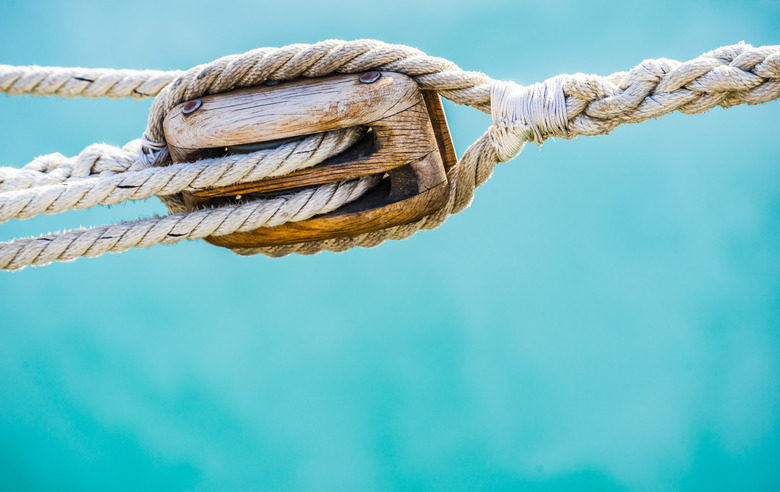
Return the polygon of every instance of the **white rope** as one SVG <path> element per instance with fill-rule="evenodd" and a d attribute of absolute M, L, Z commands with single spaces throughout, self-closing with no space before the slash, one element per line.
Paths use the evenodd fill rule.
<path fill-rule="evenodd" d="M 506 162 L 518 156 L 527 141 L 541 143 L 550 136 L 566 136 L 567 115 L 563 84 L 567 76 L 562 75 L 525 87 L 512 82 L 497 81 L 491 85 L 491 113 L 494 125 L 489 129 L 491 142 L 496 149 L 501 162 Z"/>
<path fill-rule="evenodd" d="M 159 243 L 170 244 L 187 239 L 197 239 L 253 230 L 262 227 L 271 227 L 290 222 L 306 220 L 317 214 L 330 212 L 358 198 L 375 185 L 381 177 L 377 176 L 367 176 L 356 180 L 327 184 L 286 195 L 234 205 L 210 209 L 205 209 L 136 221 L 57 233 L 34 238 L 19 239 L 6 243 L 0 243 L 0 269 L 17 270 L 32 265 L 43 265 L 56 261 L 71 261 L 81 256 L 95 257 L 108 252 L 121 252 L 131 248 L 145 248 Z"/>
<path fill-rule="evenodd" d="M 37 157 L 22 168 L 0 167 L 0 192 L 14 191 L 68 182 L 72 179 L 111 175 L 138 169 L 137 163 L 142 141 L 138 139 L 130 142 L 121 148 L 104 144 L 95 144 L 87 147 L 75 157 L 68 158 L 59 153 L 50 154 Z"/>
<path fill-rule="evenodd" d="M 130 156 L 137 140 L 124 150 L 92 146 L 70 161 L 57 154 L 38 159 L 21 170 L 0 169 L 0 192 L 10 194 L 0 200 L 0 221 L 119 201 L 158 194 L 174 215 L 165 217 L 0 244 L 0 268 L 15 268 L 57 260 L 70 260 L 78 254 L 89 256 L 162 242 L 249 229 L 276 223 L 257 219 L 271 213 L 261 205 L 246 204 L 178 215 L 184 208 L 179 192 L 200 186 L 213 187 L 262 175 L 260 162 L 240 159 L 198 163 L 188 171 L 183 167 L 149 167 L 169 163 L 161 124 L 168 111 L 181 102 L 206 95 L 254 86 L 270 80 L 285 80 L 378 69 L 402 73 L 414 78 L 423 89 L 433 90 L 459 104 L 466 104 L 492 114 L 493 126 L 469 148 L 447 175 L 452 194 L 444 208 L 416 222 L 359 235 L 266 248 L 243 248 L 238 253 L 277 256 L 293 253 L 312 254 L 325 249 L 340 252 L 355 246 L 373 247 L 388 239 L 406 239 L 418 230 L 438 227 L 450 215 L 468 207 L 476 189 L 490 177 L 497 162 L 513 159 L 529 140 L 541 144 L 546 138 L 607 134 L 622 123 L 636 123 L 673 112 L 700 113 L 717 106 L 764 103 L 780 97 L 780 46 L 753 47 L 744 43 L 720 48 L 684 63 L 666 59 L 646 60 L 630 71 L 604 76 L 582 74 L 562 75 L 528 87 L 494 81 L 482 73 L 463 71 L 450 61 L 429 56 L 413 48 L 367 40 L 349 41 L 328 40 L 316 44 L 257 49 L 240 55 L 231 55 L 183 72 L 166 72 L 44 67 L 0 67 L 0 93 L 98 97 L 146 97 L 156 94 L 139 152 Z M 346 191 L 321 187 L 296 193 L 278 204 L 296 210 L 269 216 L 300 219 L 312 213 L 309 205 L 298 206 L 300 200 L 310 201 L 316 194 L 321 211 L 340 201 L 334 196 L 350 196 L 371 184 L 363 179 Z"/>
<path fill-rule="evenodd" d="M 28 94 L 40 96 L 81 97 L 135 98 L 140 99 L 156 96 L 161 90 L 182 73 L 178 71 L 94 69 L 75 67 L 53 67 L 0 65 L 0 93 L 6 93 L 13 96 Z"/>
<path fill-rule="evenodd" d="M 96 159 L 84 159 L 83 155 L 59 161 L 54 170 L 78 168 L 80 161 L 93 162 L 91 169 L 81 169 L 78 174 L 85 177 L 77 179 L 72 172 L 70 177 L 54 184 L 40 185 L 51 173 L 41 173 L 41 177 L 22 180 L 13 175 L 6 181 L 0 181 L 0 190 L 7 188 L 13 189 L 0 194 L 0 224 L 14 218 L 26 219 L 42 214 L 54 214 L 73 209 L 85 209 L 97 205 L 111 205 L 128 200 L 142 200 L 154 196 L 165 196 L 182 192 L 229 186 L 238 183 L 255 181 L 268 177 L 285 175 L 320 163 L 329 157 L 341 153 L 358 140 L 362 132 L 358 127 L 315 135 L 274 148 L 241 155 L 232 155 L 157 168 L 146 167 L 138 152 L 131 154 L 132 149 L 140 148 L 140 142 L 127 145 L 128 153 L 123 155 L 116 147 L 104 146 L 111 150 Z M 114 167 L 110 171 L 97 169 L 95 164 L 105 165 L 108 156 Z M 45 157 L 36 159 L 32 164 L 51 161 Z M 91 147 L 85 150 L 92 156 L 95 150 Z M 31 172 L 25 172 L 23 178 L 30 178 Z M 58 179 L 67 173 L 56 173 Z M 38 186 L 28 186 L 32 182 Z"/>
<path fill-rule="evenodd" d="M 133 161 L 114 147 L 94 162 L 109 160 L 122 163 L 128 171 L 90 178 L 71 177 L 53 185 L 27 186 L 28 182 L 22 182 L 17 190 L 0 193 L 0 223 L 14 218 L 25 219 L 44 213 L 51 214 L 67 210 L 88 208 L 97 204 L 109 205 L 128 200 L 138 200 L 156 196 L 164 197 L 184 190 L 193 191 L 282 175 L 315 165 L 347 149 L 365 132 L 359 128 L 350 128 L 311 136 L 273 148 L 242 155 L 234 155 L 157 168 L 144 167 L 146 159 L 137 152 Z M 221 235 L 309 219 L 315 215 L 327 213 L 358 198 L 379 182 L 382 176 L 374 175 L 354 180 L 321 185 L 296 192 L 221 207 L 142 220 L 0 243 L 0 269 L 14 270 L 30 265 L 42 265 L 54 261 L 69 261 L 79 256 L 96 256 L 103 253 L 123 251 L 131 247 L 147 247 L 158 242 L 168 244 L 187 239 L 197 239 L 212 235 Z M 80 155 L 69 160 L 51 159 L 59 163 L 54 169 L 71 168 L 66 162 L 78 163 L 85 159 Z M 131 149 L 138 147 L 138 143 L 125 147 Z M 37 159 L 32 163 L 49 161 L 45 159 Z"/>
<path fill-rule="evenodd" d="M 685 63 L 667 59 L 646 60 L 629 72 L 619 72 L 606 77 L 586 74 L 560 75 L 525 88 L 512 82 L 496 82 L 491 85 L 491 112 L 494 125 L 489 129 L 490 140 L 502 162 L 515 158 L 528 140 L 540 144 L 550 137 L 572 138 L 578 135 L 606 135 L 622 123 L 637 123 L 677 111 L 692 114 L 704 112 L 716 106 L 728 107 L 740 104 L 761 104 L 780 98 L 780 46 L 753 47 L 744 43 L 712 51 Z"/>

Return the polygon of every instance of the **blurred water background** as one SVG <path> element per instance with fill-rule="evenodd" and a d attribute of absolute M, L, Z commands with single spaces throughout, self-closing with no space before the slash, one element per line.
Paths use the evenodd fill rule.
<path fill-rule="evenodd" d="M 240 257 L 202 242 L 163 246 L 0 275 L 0 489 L 20 490 L 776 490 L 780 471 L 780 183 L 779 102 L 720 110 L 700 116 L 675 115 L 616 130 L 611 136 L 532 144 L 515 161 L 501 165 L 467 211 L 450 219 L 442 228 L 377 248 L 280 259 Z M 711 49 L 743 40 L 754 45 L 780 44 L 780 1 L 534 2 L 448 1 L 250 2 L 46 2 L 3 0 L 0 4 L 0 64 L 180 69 L 257 47 L 367 37 L 408 44 L 497 78 L 528 84 L 564 72 L 608 73 L 629 69 L 645 58 L 689 59 Z M 120 145 L 142 134 L 150 102 L 0 96 L 0 164 L 18 167 L 44 152 L 74 155 L 93 141 Z M 166 212 L 157 199 L 2 225 L 0 240 Z M 490 123 L 486 114 L 447 103 L 446 108 L 459 155 Z"/>

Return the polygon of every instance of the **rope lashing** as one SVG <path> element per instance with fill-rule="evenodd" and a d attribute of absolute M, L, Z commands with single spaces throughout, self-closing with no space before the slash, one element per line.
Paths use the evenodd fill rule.
<path fill-rule="evenodd" d="M 158 195 L 173 213 L 169 216 L 0 243 L 0 269 L 13 269 L 138 247 L 272 225 L 333 210 L 332 205 L 356 199 L 377 181 L 338 183 L 328 192 L 319 189 L 305 190 L 293 196 L 274 197 L 260 210 L 251 202 L 183 213 L 181 191 L 261 179 L 260 165 L 232 156 L 171 166 L 161 125 L 166 113 L 181 102 L 267 82 L 376 70 L 398 72 L 412 77 L 423 89 L 432 90 L 458 104 L 468 105 L 492 115 L 493 125 L 465 153 L 447 175 L 451 188 L 449 201 L 442 209 L 413 223 L 352 236 L 273 247 L 233 249 L 236 253 L 281 256 L 292 253 L 311 254 L 324 250 L 343 251 L 356 246 L 373 247 L 389 239 L 406 239 L 419 230 L 439 227 L 449 215 L 464 210 L 473 198 L 474 190 L 488 179 L 497 163 L 513 159 L 529 141 L 541 144 L 546 138 L 607 134 L 622 123 L 636 123 L 677 111 L 694 115 L 716 107 L 764 103 L 780 97 L 780 46 L 755 47 L 742 43 L 713 50 L 685 63 L 666 59 L 646 60 L 628 72 L 619 72 L 605 77 L 583 74 L 561 75 L 528 87 L 493 80 L 482 73 L 463 71 L 450 61 L 426 55 L 413 48 L 370 40 L 347 41 L 327 40 L 316 44 L 257 49 L 240 55 L 231 55 L 183 72 L 170 72 L 44 67 L 15 67 L 0 65 L 0 91 L 13 95 L 25 94 L 94 97 L 155 97 L 144 137 L 123 147 L 92 146 L 71 160 L 57 154 L 38 158 L 20 170 L 0 167 L 0 221 L 151 196 Z M 326 158 L 344 149 L 338 145 L 321 154 Z M 284 158 L 277 169 L 292 170 Z M 300 213 L 281 210 L 286 203 Z M 307 204 L 319 196 L 319 208 Z M 268 221 L 269 206 L 277 207 Z M 328 132 L 322 140 L 336 138 Z"/>
<path fill-rule="evenodd" d="M 496 82 L 491 87 L 491 113 L 494 125 L 490 128 L 490 142 L 496 150 L 500 161 L 506 162 L 518 156 L 527 141 L 542 143 L 548 138 L 554 136 L 568 137 L 567 124 L 566 102 L 562 87 L 567 76 L 561 75 L 527 87 L 521 86 L 513 82 Z"/>

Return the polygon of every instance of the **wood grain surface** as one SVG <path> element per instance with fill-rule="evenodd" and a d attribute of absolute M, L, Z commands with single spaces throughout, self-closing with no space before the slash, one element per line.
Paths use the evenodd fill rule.
<path fill-rule="evenodd" d="M 225 154 L 228 146 L 251 144 L 286 139 L 355 126 L 362 126 L 369 129 L 364 138 L 341 154 L 333 157 L 316 166 L 283 176 L 186 194 L 185 201 L 190 209 L 235 203 L 238 196 L 247 199 L 298 188 L 375 174 L 384 175 L 381 184 L 359 199 L 333 212 L 300 222 L 206 239 L 213 244 L 229 247 L 252 247 L 295 243 L 362 233 L 411 222 L 432 213 L 445 204 L 449 193 L 446 173 L 457 161 L 439 96 L 435 92 L 421 91 L 413 80 L 401 74 L 385 72 L 375 83 L 360 83 L 358 75 L 339 75 L 316 79 L 304 79 L 271 86 L 263 86 L 200 98 L 201 106 L 190 114 L 183 113 L 185 102 L 171 110 L 164 123 L 166 137 L 174 162 L 186 162 Z"/>

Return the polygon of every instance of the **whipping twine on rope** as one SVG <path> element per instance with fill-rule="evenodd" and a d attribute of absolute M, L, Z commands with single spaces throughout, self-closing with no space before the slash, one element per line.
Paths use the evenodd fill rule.
<path fill-rule="evenodd" d="M 21 168 L 0 167 L 0 222 L 158 196 L 169 209 L 169 215 L 0 243 L 0 269 L 10 270 L 154 245 L 228 234 L 304 220 L 333 210 L 358 198 L 378 182 L 378 178 L 370 177 L 316 186 L 285 194 L 220 207 L 185 211 L 181 193 L 280 176 L 315 165 L 343 151 L 360 138 L 361 130 L 353 128 L 305 137 L 276 148 L 182 164 L 171 164 L 162 127 L 166 113 L 182 101 L 268 82 L 377 70 L 401 73 L 413 78 L 422 89 L 431 90 L 456 103 L 470 106 L 492 115 L 493 124 L 463 155 L 447 175 L 451 192 L 445 207 L 412 223 L 345 237 L 280 246 L 233 249 L 237 254 L 278 256 L 346 250 L 356 246 L 373 247 L 389 239 L 406 239 L 421 229 L 433 229 L 469 205 L 476 189 L 490 177 L 496 164 L 514 159 L 527 142 L 543 143 L 547 138 L 607 134 L 622 123 L 636 123 L 677 111 L 689 114 L 702 113 L 716 106 L 765 103 L 780 97 L 780 46 L 753 47 L 743 43 L 716 49 L 684 63 L 667 59 L 646 60 L 629 71 L 603 76 L 584 74 L 560 75 L 530 86 L 494 80 L 482 73 L 465 71 L 446 59 L 429 56 L 414 48 L 371 40 L 345 41 L 331 40 L 309 45 L 299 44 L 278 48 L 262 48 L 238 55 L 230 55 L 186 71 L 122 70 L 0 65 L 0 91 L 7 94 L 73 97 L 154 98 L 144 136 L 120 148 L 103 144 L 91 145 L 73 158 L 52 154 L 39 157 Z"/>

